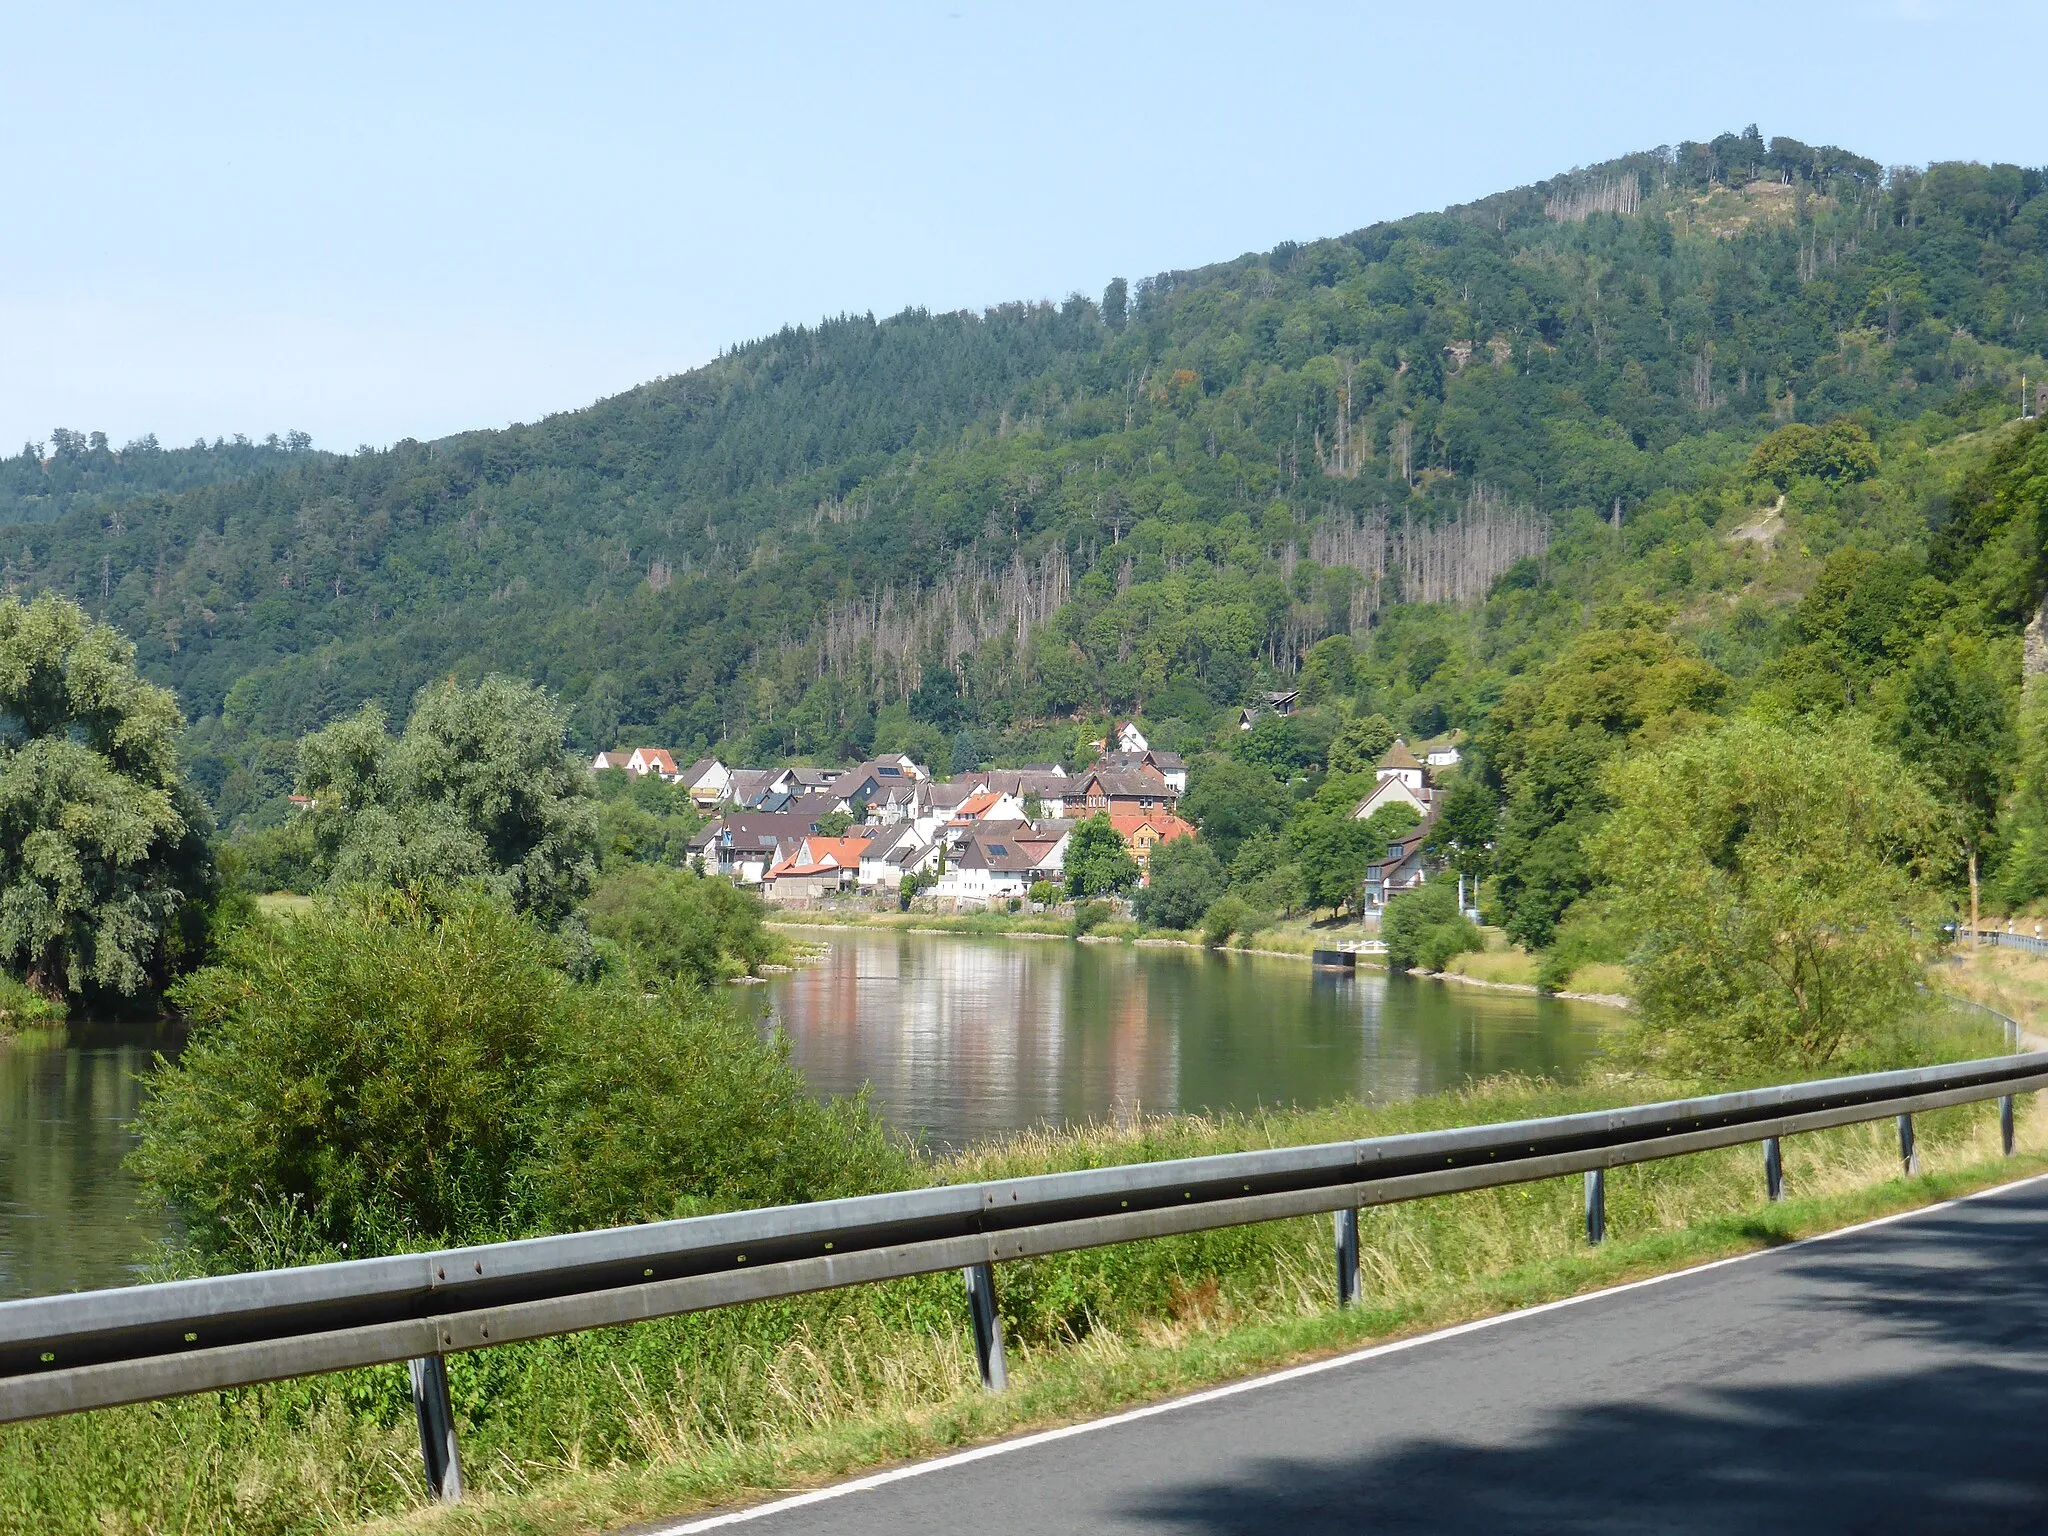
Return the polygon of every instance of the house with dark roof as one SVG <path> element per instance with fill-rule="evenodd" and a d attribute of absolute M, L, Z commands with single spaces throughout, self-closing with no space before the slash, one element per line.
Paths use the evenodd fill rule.
<path fill-rule="evenodd" d="M 1389 843 L 1383 852 L 1367 863 L 1364 878 L 1364 903 L 1366 910 L 1372 911 L 1383 907 L 1394 897 L 1423 885 L 1429 876 L 1423 847 L 1430 829 L 1419 826 L 1399 839 Z"/>
<path fill-rule="evenodd" d="M 1066 798 L 1067 814 L 1089 816 L 1106 811 L 1138 811 L 1171 810 L 1177 805 L 1179 794 L 1168 786 L 1162 774 L 1146 769 L 1126 770 L 1091 768 L 1077 776 L 1076 792 Z"/>
<path fill-rule="evenodd" d="M 936 865 L 942 853 L 941 844 L 921 840 L 914 825 L 906 823 L 880 829 L 867 840 L 860 861 L 858 882 L 861 890 L 885 894 L 896 892 L 906 876 L 919 874 Z"/>
<path fill-rule="evenodd" d="M 817 830 L 812 817 L 782 813 L 752 813 L 734 812 L 712 819 L 689 842 L 691 860 L 700 861 L 705 872 L 719 874 L 746 886 L 760 884 L 769 868 Z"/>
<path fill-rule="evenodd" d="M 1106 753 L 1090 766 L 1117 771 L 1155 772 L 1175 795 L 1186 793 L 1187 771 L 1185 761 L 1180 754 L 1161 750 L 1146 749 L 1142 751 Z"/>
<path fill-rule="evenodd" d="M 1260 718 L 1268 714 L 1283 717 L 1295 714 L 1299 700 L 1299 690 L 1277 690 L 1263 693 L 1252 703 L 1240 710 L 1239 730 L 1250 731 Z"/>
<path fill-rule="evenodd" d="M 951 901 L 959 908 L 982 908 L 1026 896 L 1033 881 L 1042 878 L 1037 867 L 1038 850 L 1008 835 L 968 840 L 934 886 L 932 894 L 942 901 Z"/>
<path fill-rule="evenodd" d="M 755 809 L 770 792 L 779 787 L 776 782 L 784 770 L 740 768 L 730 770 L 726 801 L 741 810 Z"/>
<path fill-rule="evenodd" d="M 866 818 L 871 805 L 908 807 L 910 794 L 918 781 L 914 764 L 908 765 L 900 756 L 862 763 L 835 778 L 830 785 L 830 792 L 838 797 L 843 808 L 857 818 Z"/>

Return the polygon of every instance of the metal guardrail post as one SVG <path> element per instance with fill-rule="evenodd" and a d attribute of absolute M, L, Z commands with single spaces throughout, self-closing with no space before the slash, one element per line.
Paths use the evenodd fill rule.
<path fill-rule="evenodd" d="M 992 1266 L 986 1262 L 964 1267 L 962 1273 L 967 1289 L 977 1363 L 981 1381 L 985 1389 L 996 1392 L 1005 1391 L 1007 1384 L 1005 1349 L 995 1295 Z"/>
<path fill-rule="evenodd" d="M 1907 1178 L 1917 1177 L 1921 1171 L 1917 1153 L 1912 1114 L 1899 1114 L 1897 1120 L 1900 1156 L 1904 1173 Z"/>
<path fill-rule="evenodd" d="M 1358 1212 L 1354 1207 L 1333 1212 L 1337 1274 L 1337 1298 L 1340 1309 L 1356 1305 L 1360 1296 L 1360 1250 Z"/>
<path fill-rule="evenodd" d="M 439 1503 L 452 1504 L 460 1500 L 462 1493 L 462 1475 L 444 1357 L 438 1355 L 409 1359 L 408 1365 L 426 1478 L 431 1496 Z"/>
<path fill-rule="evenodd" d="M 1784 1198 L 1782 1157 L 1780 1139 L 1774 1136 L 1765 1139 L 1763 1143 L 1764 1168 L 1768 1201 L 1780 1202 Z"/>
<path fill-rule="evenodd" d="M 1595 1168 L 1586 1172 L 1584 1176 L 1585 1222 L 1587 1241 L 1595 1245 L 1601 1243 L 1605 1237 L 1604 1169 Z"/>
<path fill-rule="evenodd" d="M 2003 1155 L 2008 1156 L 2013 1155 L 2015 1148 L 2014 1097 L 2009 1094 L 2000 1097 L 1998 1101 L 2001 1142 Z"/>

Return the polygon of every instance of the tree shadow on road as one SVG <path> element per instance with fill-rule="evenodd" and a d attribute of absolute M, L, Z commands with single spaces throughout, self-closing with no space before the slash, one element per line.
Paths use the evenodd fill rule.
<path fill-rule="evenodd" d="M 1885 1359 L 1862 1358 L 1853 1344 L 1823 1381 L 1726 1383 L 1725 1361 L 1703 1361 L 1686 1388 L 1637 1382 L 1613 1401 L 1560 1408 L 1509 1444 L 1411 1436 L 1344 1460 L 1269 1458 L 1248 1471 L 1126 1501 L 1119 1513 L 1135 1524 L 1219 1536 L 1380 1532 L 2020 1531 L 2048 1529 L 2048 1227 L 2037 1199 L 1920 1219 L 1877 1240 L 1815 1244 L 1782 1261 L 1802 1285 L 1801 1311 L 1819 1336 L 1840 1333 Z"/>

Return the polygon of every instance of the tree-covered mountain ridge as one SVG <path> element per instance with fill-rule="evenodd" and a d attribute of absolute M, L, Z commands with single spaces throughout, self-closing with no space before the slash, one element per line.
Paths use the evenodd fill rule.
<path fill-rule="evenodd" d="M 371 696 L 396 716 L 427 678 L 496 670 L 532 675 L 568 699 L 587 744 L 645 734 L 681 750 L 844 756 L 919 729 L 967 759 L 1041 747 L 1030 727 L 1086 709 L 1135 709 L 1193 735 L 1259 688 L 1293 680 L 1319 639 L 1352 636 L 1375 704 L 1423 724 L 1472 722 L 1609 588 L 1673 599 L 1736 664 L 1745 641 L 1721 619 L 1781 547 L 1815 557 L 1890 518 L 1929 528 L 1976 430 L 2018 412 L 2020 376 L 2048 374 L 2048 204 L 2041 170 L 1962 163 L 1906 170 L 1752 131 L 1625 157 L 1461 206 L 1047 303 L 791 327 L 692 371 L 529 425 L 351 455 L 305 454 L 225 483 L 71 509 L 51 522 L 0 529 L 8 585 L 67 592 L 136 638 L 145 670 L 179 690 L 202 782 L 230 818 L 283 791 L 295 737 Z M 1789 539 L 1727 537 L 1759 516 L 1750 453 L 1775 428 L 1847 417 L 1926 474 L 1887 474 L 1883 496 L 1787 484 Z"/>

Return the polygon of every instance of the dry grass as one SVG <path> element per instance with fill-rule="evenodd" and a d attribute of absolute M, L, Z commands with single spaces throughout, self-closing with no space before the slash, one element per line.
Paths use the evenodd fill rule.
<path fill-rule="evenodd" d="M 2014 949 L 1987 946 L 1961 948 L 1950 964 L 1930 972 L 1931 984 L 2005 1014 L 2038 1031 L 2048 1033 L 2048 957 Z"/>
<path fill-rule="evenodd" d="M 1495 983 L 1535 986 L 1541 962 L 1540 957 L 1517 947 L 1461 954 L 1451 958 L 1446 967 L 1449 973 Z"/>
<path fill-rule="evenodd" d="M 414 1515 L 399 1526 L 449 1532 L 559 1532 L 701 1507 L 825 1481 L 876 1464 L 1065 1421 L 1317 1353 L 1488 1313 L 1778 1241 L 2048 1165 L 2048 1117 L 2025 1117 L 2019 1158 L 2003 1163 L 1988 1106 L 1924 1119 L 1924 1179 L 1903 1185 L 1889 1123 L 1800 1138 L 1787 1145 L 1788 1206 L 1764 1207 L 1753 1147 L 1612 1172 L 1608 1183 L 1611 1243 L 1589 1251 L 1580 1235 L 1574 1181 L 1559 1181 L 1368 1211 L 1361 1226 L 1366 1309 L 1336 1314 L 1324 1219 L 1274 1224 L 1286 1236 L 1253 1272 L 1190 1268 L 1175 1272 L 1157 1307 L 1099 1318 L 1075 1337 L 1012 1346 L 1010 1394 L 991 1400 L 972 1380 L 963 1341 L 931 1334 L 885 1340 L 852 1335 L 846 1347 L 794 1339 L 771 1356 L 736 1360 L 728 1374 L 677 1382 L 660 1400 L 635 1384 L 642 1464 L 553 1475 L 519 1498 L 480 1501 L 465 1511 Z M 1090 1133 L 1086 1152 L 1107 1159 L 1152 1149 L 1142 1129 Z M 1050 1149 L 1045 1138 L 1024 1138 L 972 1166 L 1006 1165 Z M 746 1402 L 772 1401 L 773 1414 L 746 1413 L 743 1431 L 723 1408 L 739 1380 Z M 1029 1283 L 1021 1264 L 1003 1269 L 1009 1288 Z M 896 1363 L 885 1370 L 862 1355 L 877 1346 Z"/>
<path fill-rule="evenodd" d="M 1612 996 L 1629 996 L 1631 991 L 1630 978 L 1627 967 L 1621 964 L 1596 962 L 1580 967 L 1571 974 L 1565 990 L 1573 992 Z"/>

